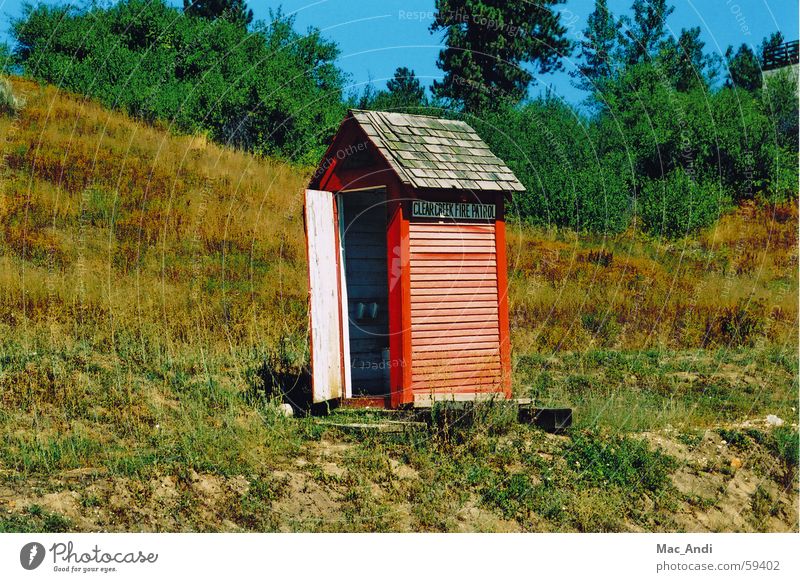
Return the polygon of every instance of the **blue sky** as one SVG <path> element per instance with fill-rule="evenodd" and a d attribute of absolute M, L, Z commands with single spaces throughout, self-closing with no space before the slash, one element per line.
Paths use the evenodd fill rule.
<path fill-rule="evenodd" d="M 341 50 L 340 67 L 350 74 L 353 89 L 359 91 L 370 81 L 382 89 L 398 65 L 413 68 L 425 85 L 442 76 L 435 64 L 442 41 L 441 33 L 433 34 L 429 32 L 434 6 L 433 0 L 284 0 L 280 3 L 250 0 L 256 19 L 267 19 L 271 8 L 282 6 L 285 13 L 295 14 L 297 26 L 302 32 L 311 25 L 320 28 L 324 36 L 337 42 Z M 796 0 L 673 0 L 675 11 L 666 22 L 670 32 L 676 35 L 685 27 L 700 26 L 707 52 L 723 53 L 729 44 L 738 47 L 743 42 L 756 47 L 765 36 L 780 30 L 788 41 L 798 39 L 798 8 Z M 571 85 L 568 71 L 573 68 L 571 58 L 564 59 L 565 71 L 540 77 L 530 93 L 536 96 L 544 85 L 550 85 L 556 93 L 572 103 L 580 103 L 585 95 Z M 569 0 L 559 7 L 570 38 L 579 39 L 595 0 Z M 7 39 L 8 19 L 19 16 L 23 0 L 0 0 L 2 19 L 0 34 Z M 609 0 L 610 9 L 618 16 L 628 11 L 633 0 Z M 171 0 L 171 4 L 180 5 L 181 0 Z M 47 1 L 47 5 L 64 3 Z"/>

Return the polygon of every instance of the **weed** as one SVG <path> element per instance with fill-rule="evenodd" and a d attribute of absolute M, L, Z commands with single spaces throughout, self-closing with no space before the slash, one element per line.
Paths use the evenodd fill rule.
<path fill-rule="evenodd" d="M 253 531 L 275 531 L 278 526 L 278 518 L 272 510 L 273 503 L 282 496 L 288 483 L 286 479 L 278 479 L 267 477 L 262 477 L 250 482 L 247 492 L 240 498 L 238 504 L 233 511 L 233 517 L 239 524 Z"/>
<path fill-rule="evenodd" d="M 82 507 L 86 508 L 90 508 L 99 507 L 102 503 L 100 498 L 94 494 L 84 492 L 84 493 L 80 498 L 80 503 Z"/>
<path fill-rule="evenodd" d="M 483 497 L 484 501 L 498 508 L 507 518 L 524 518 L 533 508 L 535 497 L 535 491 L 528 475 L 524 474 L 513 474 L 503 477 L 503 483 L 492 483 L 487 487 L 483 487 Z"/>
<path fill-rule="evenodd" d="M 617 322 L 614 314 L 601 314 L 590 312 L 581 315 L 581 323 L 584 329 L 593 335 L 600 345 L 606 346 L 614 343 L 620 331 L 620 327 Z"/>
<path fill-rule="evenodd" d="M 776 515 L 779 509 L 772 495 L 759 484 L 751 498 L 751 509 L 757 525 L 759 529 L 764 530 L 768 527 L 765 522 L 768 518 Z"/>
<path fill-rule="evenodd" d="M 721 312 L 709 320 L 706 326 L 705 338 L 707 342 L 731 346 L 752 346 L 756 338 L 763 333 L 766 317 L 763 302 L 740 301 L 736 305 L 722 308 Z"/>
<path fill-rule="evenodd" d="M 765 433 L 758 429 L 752 428 L 744 429 L 744 433 L 754 442 L 758 444 L 763 444 L 767 441 L 767 437 Z"/>
<path fill-rule="evenodd" d="M 774 429 L 769 442 L 769 446 L 772 451 L 781 462 L 783 470 L 780 481 L 784 487 L 791 487 L 794 483 L 796 478 L 798 466 L 798 457 L 800 454 L 800 436 L 797 430 L 792 428 L 783 426 Z"/>
<path fill-rule="evenodd" d="M 246 374 L 249 387 L 248 397 L 257 400 L 276 401 L 290 403 L 294 408 L 302 410 L 306 409 L 310 406 L 311 398 L 311 380 L 305 354 L 299 354 L 290 348 L 291 344 L 286 338 L 282 338 L 276 350 L 268 354 L 264 361 L 255 367 L 249 368 Z"/>
<path fill-rule="evenodd" d="M 62 533 L 70 531 L 71 525 L 70 521 L 64 517 L 60 515 L 46 511 L 37 505 L 31 505 L 26 509 L 24 513 L 14 513 L 0 514 L 0 533 Z"/>
<path fill-rule="evenodd" d="M 719 428 L 717 431 L 720 436 L 728 445 L 741 451 L 746 451 L 750 449 L 752 443 L 748 435 L 744 431 L 736 429 L 729 429 Z"/>
<path fill-rule="evenodd" d="M 660 451 L 651 449 L 646 441 L 624 436 L 616 436 L 608 437 L 600 433 L 585 431 L 574 435 L 573 441 L 566 454 L 568 465 L 579 474 L 580 480 L 595 486 L 614 486 L 636 493 L 645 491 L 657 494 L 665 492 L 670 484 L 669 475 L 677 466 L 676 460 Z"/>
<path fill-rule="evenodd" d="M 680 432 L 676 435 L 677 440 L 685 445 L 690 449 L 694 449 L 696 447 L 701 443 L 703 439 L 703 435 L 702 431 L 685 429 Z"/>

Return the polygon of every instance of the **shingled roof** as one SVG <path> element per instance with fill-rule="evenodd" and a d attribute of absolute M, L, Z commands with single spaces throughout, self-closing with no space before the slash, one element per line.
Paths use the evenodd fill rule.
<path fill-rule="evenodd" d="M 428 116 L 364 110 L 353 110 L 349 112 L 403 182 L 419 188 L 449 188 L 494 191 L 525 191 L 524 187 L 502 160 L 495 156 L 472 128 L 463 121 L 436 118 Z"/>

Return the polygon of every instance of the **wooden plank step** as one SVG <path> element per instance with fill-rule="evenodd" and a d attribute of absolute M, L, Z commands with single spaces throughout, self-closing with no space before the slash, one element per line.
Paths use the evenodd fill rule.
<path fill-rule="evenodd" d="M 377 434 L 400 433 L 410 433 L 423 431 L 427 431 L 427 425 L 425 422 L 401 420 L 387 420 L 371 423 L 356 423 L 334 422 L 323 420 L 317 420 L 317 424 L 329 428 L 333 428 L 349 434 Z"/>

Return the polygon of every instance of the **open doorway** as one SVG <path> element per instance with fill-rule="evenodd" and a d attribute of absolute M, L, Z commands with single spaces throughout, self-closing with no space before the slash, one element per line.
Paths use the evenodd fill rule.
<path fill-rule="evenodd" d="M 346 375 L 348 382 L 347 390 L 348 396 L 387 396 L 389 392 L 389 327 L 387 250 L 386 245 L 387 217 L 385 188 L 368 190 L 343 192 L 337 196 L 342 260 L 342 275 L 344 280 L 342 292 L 343 312 L 345 305 L 348 319 L 345 356 L 349 361 L 349 371 Z"/>

